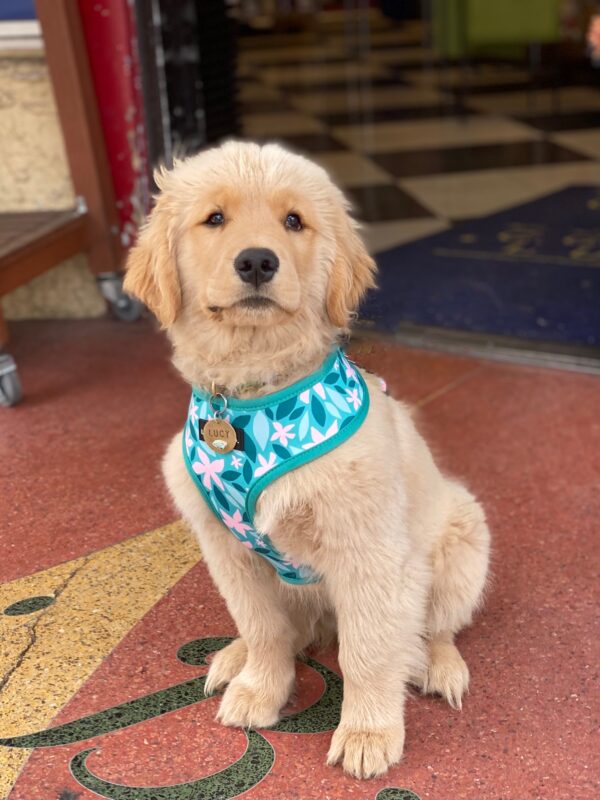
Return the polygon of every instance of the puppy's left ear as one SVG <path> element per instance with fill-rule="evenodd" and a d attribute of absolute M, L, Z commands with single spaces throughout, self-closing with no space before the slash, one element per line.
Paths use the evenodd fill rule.
<path fill-rule="evenodd" d="M 368 289 L 376 286 L 375 280 L 376 264 L 367 251 L 363 242 L 357 232 L 354 221 L 344 210 L 336 238 L 336 255 L 329 279 L 326 303 L 327 314 L 332 323 L 338 328 L 347 328 L 351 315 L 356 309 Z"/>

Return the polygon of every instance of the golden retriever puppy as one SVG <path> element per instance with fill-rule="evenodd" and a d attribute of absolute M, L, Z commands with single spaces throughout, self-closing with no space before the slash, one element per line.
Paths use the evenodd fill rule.
<path fill-rule="evenodd" d="M 344 691 L 340 725 L 334 733 L 327 759 L 359 778 L 382 774 L 402 756 L 405 737 L 403 715 L 407 683 L 412 682 L 426 692 L 439 693 L 456 709 L 468 687 L 469 671 L 454 643 L 454 634 L 469 623 L 481 600 L 488 566 L 489 536 L 482 507 L 464 486 L 440 473 L 407 408 L 382 392 L 378 379 L 350 366 L 369 400 L 368 412 L 352 435 L 322 455 L 277 476 L 258 496 L 252 517 L 229 515 L 227 526 L 218 518 L 185 463 L 181 432 L 176 435 L 163 460 L 164 475 L 175 504 L 197 534 L 206 563 L 238 628 L 240 636 L 210 662 L 206 691 L 224 690 L 217 716 L 225 726 L 267 727 L 276 723 L 293 687 L 296 653 L 337 633 Z M 128 259 L 125 288 L 152 309 L 173 343 L 173 362 L 187 382 L 209 400 L 218 419 L 229 402 L 269 403 L 269 397 L 318 373 L 345 331 L 364 292 L 374 285 L 375 266 L 358 235 L 345 199 L 321 167 L 276 145 L 230 142 L 187 159 L 156 175 L 161 194 Z M 251 524 L 261 542 L 263 535 L 289 565 L 306 565 L 316 581 L 290 583 L 254 548 L 239 542 Z M 220 470 L 228 457 L 239 467 L 243 453 L 234 433 L 237 449 L 211 463 L 207 449 L 197 470 Z M 280 442 L 294 444 L 292 424 L 275 429 Z M 348 415 L 357 397 L 347 390 Z M 211 448 L 226 447 L 226 440 L 218 439 Z"/>

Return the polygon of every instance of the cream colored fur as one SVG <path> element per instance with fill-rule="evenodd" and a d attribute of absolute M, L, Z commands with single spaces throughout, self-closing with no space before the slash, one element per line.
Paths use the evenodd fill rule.
<path fill-rule="evenodd" d="M 175 503 L 197 534 L 208 567 L 241 635 L 211 662 L 206 687 L 209 692 L 225 688 L 217 717 L 226 725 L 265 727 L 275 724 L 293 688 L 295 655 L 315 641 L 324 641 L 337 631 L 344 690 L 341 722 L 332 739 L 328 759 L 359 778 L 379 775 L 401 758 L 404 742 L 403 710 L 407 683 L 414 682 L 425 691 L 438 693 L 458 709 L 469 684 L 469 671 L 454 643 L 454 634 L 469 623 L 482 597 L 488 565 L 489 535 L 483 510 L 466 487 L 440 473 L 407 408 L 381 392 L 378 382 L 365 374 L 372 398 L 367 420 L 353 437 L 329 454 L 278 479 L 259 498 L 256 527 L 268 533 L 278 549 L 324 575 L 320 584 L 292 587 L 283 583 L 265 561 L 244 547 L 215 518 L 188 475 L 181 455 L 181 433 L 176 434 L 163 459 L 164 476 Z M 373 284 L 374 265 L 357 234 L 345 200 L 320 167 L 279 147 L 232 142 L 179 163 L 157 177 L 162 192 L 129 260 L 126 288 L 149 305 L 167 330 L 174 349 L 174 362 L 187 382 L 209 388 L 213 382 L 234 395 L 265 394 L 313 372 L 345 329 L 364 291 Z M 234 256 L 246 247 L 268 247 L 276 252 L 282 264 L 274 279 L 260 290 L 274 302 L 268 309 L 247 308 L 242 302 L 250 291 L 233 270 Z M 290 231 L 282 224 L 291 211 L 304 221 L 303 231 Z M 213 229 L 202 223 L 216 210 L 224 214 L 225 225 Z"/>

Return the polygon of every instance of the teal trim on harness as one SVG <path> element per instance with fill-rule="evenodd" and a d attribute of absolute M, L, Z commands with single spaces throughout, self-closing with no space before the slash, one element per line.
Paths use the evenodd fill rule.
<path fill-rule="evenodd" d="M 243 545 L 251 549 L 270 563 L 283 581 L 293 584 L 306 584 L 319 581 L 320 577 L 308 567 L 296 563 L 276 549 L 267 534 L 256 530 L 254 523 L 257 501 L 262 491 L 277 478 L 333 450 L 356 432 L 366 417 L 369 405 L 369 392 L 360 371 L 349 362 L 341 349 L 332 352 L 316 372 L 286 388 L 266 396 L 247 400 L 228 397 L 223 417 L 243 433 L 243 449 L 224 454 L 216 453 L 204 443 L 200 435 L 200 421 L 213 418 L 210 394 L 194 388 L 183 433 L 183 456 L 190 476 L 215 515 Z"/>

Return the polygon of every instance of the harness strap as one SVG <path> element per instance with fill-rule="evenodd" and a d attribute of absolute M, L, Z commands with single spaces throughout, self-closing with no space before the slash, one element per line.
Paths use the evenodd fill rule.
<path fill-rule="evenodd" d="M 183 455 L 189 473 L 214 514 L 244 546 L 251 549 L 270 563 L 284 581 L 293 584 L 306 584 L 319 581 L 320 577 L 310 567 L 296 563 L 277 550 L 266 533 L 256 529 L 254 519 L 259 495 L 277 478 L 312 461 L 339 446 L 356 432 L 366 417 L 369 405 L 369 392 L 360 371 L 352 365 L 340 348 L 330 354 L 319 370 L 301 381 L 267 396 L 245 400 L 226 397 L 226 411 L 219 413 L 219 418 L 227 420 L 237 431 L 237 446 L 228 453 L 218 453 L 212 450 L 202 438 L 202 430 L 205 423 L 214 417 L 210 394 L 194 388 L 183 433 Z"/>

